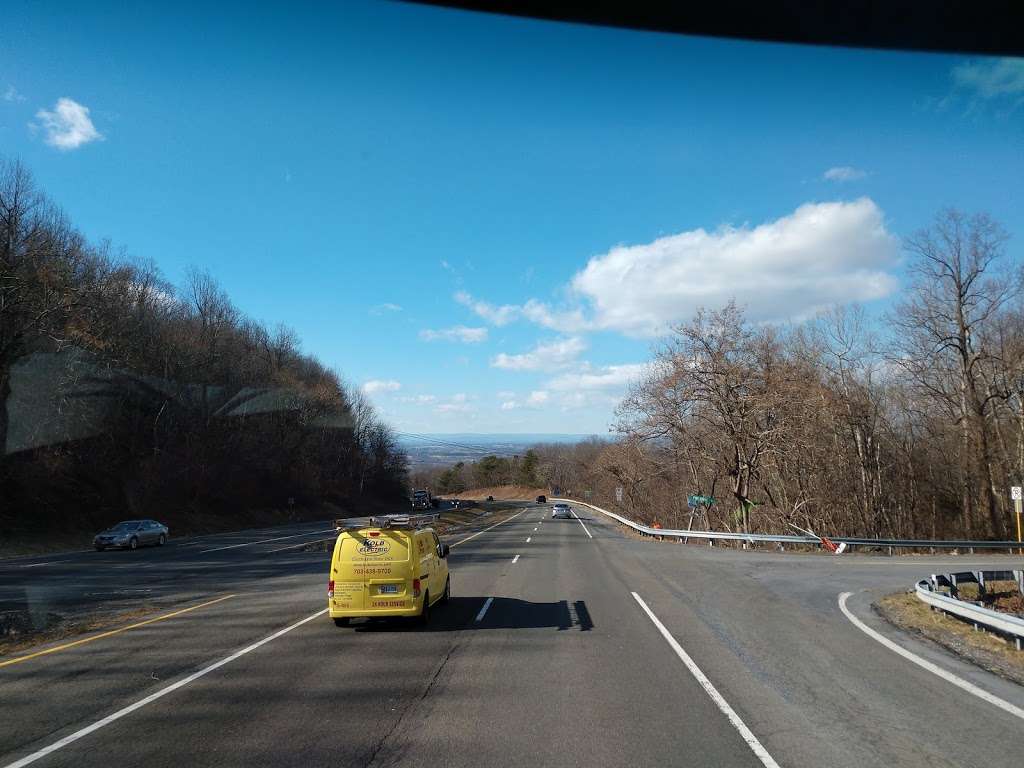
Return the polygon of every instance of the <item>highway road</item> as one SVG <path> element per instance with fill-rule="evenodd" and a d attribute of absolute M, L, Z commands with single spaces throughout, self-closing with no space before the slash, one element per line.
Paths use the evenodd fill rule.
<path fill-rule="evenodd" d="M 528 504 L 499 514 L 472 531 L 451 535 L 452 603 L 434 613 L 428 629 L 382 622 L 337 629 L 324 613 L 328 554 L 283 548 L 321 535 L 316 525 L 216 537 L 162 550 L 25 559 L 0 563 L 0 594 L 8 603 L 39 589 L 50 605 L 66 607 L 105 589 L 148 589 L 204 607 L 20 662 L 0 657 L 0 766 L 77 766 L 491 766 L 1020 766 L 1024 752 L 1024 721 L 1011 707 L 1024 707 L 1023 690 L 884 626 L 870 611 L 871 596 L 908 586 L 931 571 L 986 565 L 987 557 L 897 558 L 795 555 L 656 543 L 628 536 L 601 515 L 580 508 L 580 519 L 551 520 L 549 506 Z M 991 693 L 1011 710 L 986 701 L 896 654 L 854 625 L 838 606 L 844 591 L 853 615 L 902 646 Z"/>

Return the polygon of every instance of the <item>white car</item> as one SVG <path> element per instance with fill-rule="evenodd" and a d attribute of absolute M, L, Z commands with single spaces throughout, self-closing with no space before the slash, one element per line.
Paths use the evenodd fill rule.
<path fill-rule="evenodd" d="M 572 515 L 572 509 L 568 504 L 562 503 L 557 503 L 553 505 L 551 518 L 570 518 Z"/>

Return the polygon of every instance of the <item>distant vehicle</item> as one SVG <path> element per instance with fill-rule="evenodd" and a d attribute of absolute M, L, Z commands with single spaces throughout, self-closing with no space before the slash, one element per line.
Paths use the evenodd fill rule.
<path fill-rule="evenodd" d="M 536 497 L 536 502 L 542 504 L 546 503 L 547 501 L 546 496 L 542 495 L 540 495 Z"/>
<path fill-rule="evenodd" d="M 108 548 L 124 548 L 132 550 L 147 544 L 162 546 L 169 537 L 169 527 L 153 520 L 133 520 L 121 522 L 94 536 L 94 546 L 98 552 Z"/>
<path fill-rule="evenodd" d="M 495 501 L 494 500 L 494 498 L 492 495 L 488 495 L 486 501 L 491 502 Z"/>
<path fill-rule="evenodd" d="M 433 507 L 432 497 L 430 491 L 426 489 L 413 490 L 412 503 L 412 510 L 429 509 Z"/>
<path fill-rule="evenodd" d="M 571 507 L 567 504 L 563 503 L 557 503 L 553 505 L 551 518 L 570 518 L 572 515 Z"/>
<path fill-rule="evenodd" d="M 440 542 L 434 530 L 427 525 L 437 517 L 432 515 L 389 515 L 369 518 L 369 526 L 349 529 L 341 528 L 333 551 L 328 586 L 328 611 L 336 626 L 347 626 L 351 618 L 398 617 L 413 617 L 426 625 L 433 605 L 448 602 L 451 593 L 448 563 L 449 546 Z M 335 525 L 344 526 L 344 521 L 339 521 Z"/>

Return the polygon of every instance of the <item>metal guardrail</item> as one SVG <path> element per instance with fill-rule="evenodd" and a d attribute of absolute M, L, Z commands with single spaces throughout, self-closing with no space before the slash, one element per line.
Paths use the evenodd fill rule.
<path fill-rule="evenodd" d="M 550 498 L 549 501 L 562 501 L 589 507 L 645 535 L 673 538 L 690 538 L 710 540 L 728 540 L 750 542 L 821 544 L 819 537 L 781 534 L 763 534 L 720 531 L 700 531 L 653 528 L 637 523 L 617 514 L 588 503 L 566 498 Z M 866 547 L 961 549 L 1008 549 L 1012 551 L 1021 546 L 1018 542 L 1008 541 L 938 540 L 916 539 L 877 539 L 835 536 L 828 536 L 831 541 L 837 543 L 846 543 L 849 549 L 855 546 Z"/>
<path fill-rule="evenodd" d="M 1024 594 L 1024 570 L 1008 571 L 971 571 L 947 574 L 933 574 L 930 579 L 920 581 L 916 584 L 915 591 L 918 598 L 934 608 L 957 616 L 974 624 L 975 628 L 982 626 L 1014 639 L 1017 650 L 1024 650 L 1024 618 L 992 610 L 975 603 L 958 599 L 958 584 L 969 583 L 978 584 L 980 594 L 984 594 L 986 582 L 997 581 L 1016 581 L 1019 590 Z M 950 588 L 952 595 L 946 595 L 937 591 L 944 586 Z"/>

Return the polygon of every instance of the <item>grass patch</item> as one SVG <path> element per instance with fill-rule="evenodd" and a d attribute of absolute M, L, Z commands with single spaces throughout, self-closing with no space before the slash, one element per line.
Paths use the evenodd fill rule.
<path fill-rule="evenodd" d="M 26 611 L 10 611 L 0 614 L 0 662 L 4 657 L 35 649 L 39 646 L 54 643 L 87 634 L 121 627 L 173 607 L 173 605 L 147 605 L 131 609 L 97 612 L 73 619 L 57 613 L 47 613 L 43 627 L 35 625 L 41 617 L 30 617 Z"/>
<path fill-rule="evenodd" d="M 1000 676 L 1024 685 L 1024 651 L 1017 651 L 1013 643 L 991 633 L 974 630 L 972 625 L 940 611 L 934 611 L 912 593 L 898 593 L 884 597 L 874 604 L 875 610 L 891 624 L 916 636 L 925 638 L 955 653 L 966 660 Z"/>

